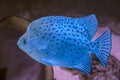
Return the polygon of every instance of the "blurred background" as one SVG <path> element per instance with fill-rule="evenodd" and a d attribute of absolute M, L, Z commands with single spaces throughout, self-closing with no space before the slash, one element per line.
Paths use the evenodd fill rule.
<path fill-rule="evenodd" d="M 120 29 L 120 0 L 0 0 L 0 80 L 120 80 Z M 80 17 L 95 13 L 97 17 L 99 22 L 99 27 L 96 35 L 94 39 L 101 35 L 104 31 L 110 28 L 112 32 L 112 48 L 111 55 L 108 64 L 107 68 L 103 68 L 95 58 L 93 58 L 93 68 L 90 75 L 85 75 L 78 71 L 74 69 L 67 69 L 59 67 L 54 67 L 46 66 L 37 62 L 33 60 L 23 52 L 17 47 L 16 43 L 18 39 L 25 31 L 30 22 L 36 19 L 44 16 L 55 15 L 60 15 L 74 17 Z"/>

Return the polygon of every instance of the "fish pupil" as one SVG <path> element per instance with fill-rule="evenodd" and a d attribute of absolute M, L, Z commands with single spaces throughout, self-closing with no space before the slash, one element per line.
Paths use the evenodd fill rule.
<path fill-rule="evenodd" d="M 24 38 L 23 42 L 24 46 L 26 44 L 26 40 Z"/>

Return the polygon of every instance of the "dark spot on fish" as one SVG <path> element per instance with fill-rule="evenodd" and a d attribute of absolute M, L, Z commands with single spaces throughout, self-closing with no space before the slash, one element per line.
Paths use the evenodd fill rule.
<path fill-rule="evenodd" d="M 69 27 L 72 27 L 70 24 Z"/>
<path fill-rule="evenodd" d="M 99 44 L 99 42 L 96 43 Z"/>
<path fill-rule="evenodd" d="M 57 27 L 60 29 L 63 27 L 59 26 Z"/>
<path fill-rule="evenodd" d="M 99 48 L 98 44 L 96 47 Z"/>
<path fill-rule="evenodd" d="M 85 24 L 81 23 L 82 26 L 85 26 L 83 25 Z"/>
<path fill-rule="evenodd" d="M 39 34 L 42 35 L 42 33 Z"/>
<path fill-rule="evenodd" d="M 95 45 L 90 46 L 93 48 L 94 46 Z"/>
<path fill-rule="evenodd" d="M 60 50 L 60 48 L 56 48 L 59 50 Z"/>
<path fill-rule="evenodd" d="M 66 35 L 66 33 L 62 33 L 65 35 Z"/>
<path fill-rule="evenodd" d="M 79 32 L 78 29 L 76 32 L 80 33 Z"/>
<path fill-rule="evenodd" d="M 72 34 L 72 36 L 75 36 L 75 34 Z"/>
<path fill-rule="evenodd" d="M 53 45 L 50 46 L 53 48 Z"/>
<path fill-rule="evenodd" d="M 44 33 L 45 36 L 47 33 Z"/>
<path fill-rule="evenodd" d="M 92 45 L 92 43 L 89 44 Z"/>
<path fill-rule="evenodd" d="M 80 33 L 83 34 L 83 32 Z"/>
<path fill-rule="evenodd" d="M 42 40 L 43 39 L 46 37 L 42 36 Z"/>
<path fill-rule="evenodd" d="M 53 26 L 53 24 L 50 24 L 50 26 Z"/>
<path fill-rule="evenodd" d="M 69 40 L 71 40 L 71 38 L 66 38 Z"/>
<path fill-rule="evenodd" d="M 42 21 L 41 26 L 43 23 Z"/>
<path fill-rule="evenodd" d="M 83 36 L 88 36 L 86 34 Z"/>
<path fill-rule="evenodd" d="M 58 31 L 59 30 L 56 30 L 56 34 Z"/>
<path fill-rule="evenodd" d="M 53 20 L 50 20 L 50 24 L 52 21 Z"/>
<path fill-rule="evenodd" d="M 65 29 L 68 31 L 70 31 L 70 29 Z"/>
<path fill-rule="evenodd" d="M 77 44 L 80 44 L 78 41 Z"/>
<path fill-rule="evenodd" d="M 55 20 L 57 19 L 53 18 L 54 21 L 57 21 Z"/>
<path fill-rule="evenodd" d="M 83 45 L 86 43 L 82 42 Z"/>
<path fill-rule="evenodd" d="M 83 36 L 80 37 L 83 38 Z"/>
<path fill-rule="evenodd" d="M 61 42 L 64 42 L 64 40 L 61 40 Z"/>
<path fill-rule="evenodd" d="M 75 46 L 75 44 L 72 45 Z"/>
<path fill-rule="evenodd" d="M 80 30 L 83 30 L 83 28 L 80 28 Z"/>
<path fill-rule="evenodd" d="M 75 53 L 78 54 L 78 52 Z"/>
<path fill-rule="evenodd" d="M 52 30 L 55 30 L 57 28 L 52 28 Z"/>
<path fill-rule="evenodd" d="M 63 25 L 63 23 L 60 24 Z"/>
<path fill-rule="evenodd" d="M 71 24 L 74 24 L 72 21 Z"/>
<path fill-rule="evenodd" d="M 72 31 L 73 32 L 74 32 L 73 28 Z"/>
<path fill-rule="evenodd" d="M 72 46 L 70 43 L 69 46 Z"/>
<path fill-rule="evenodd" d="M 68 35 L 71 35 L 69 32 Z"/>
<path fill-rule="evenodd" d="M 53 33 L 49 33 L 49 36 L 53 35 L 51 34 Z"/>
<path fill-rule="evenodd" d="M 50 39 L 46 38 L 47 41 Z"/>
<path fill-rule="evenodd" d="M 87 48 L 83 47 L 84 50 Z"/>
<path fill-rule="evenodd" d="M 89 44 L 86 44 L 86 46 L 89 46 Z"/>
<path fill-rule="evenodd" d="M 86 39 L 85 42 L 88 42 Z"/>
<path fill-rule="evenodd" d="M 75 42 L 78 40 L 74 39 L 74 43 Z"/>
<path fill-rule="evenodd" d="M 41 29 L 41 27 L 38 28 Z"/>
<path fill-rule="evenodd" d="M 48 30 L 51 31 L 50 27 Z"/>
<path fill-rule="evenodd" d="M 50 41 L 53 42 L 52 38 Z"/>
<path fill-rule="evenodd" d="M 53 47 L 51 50 L 54 51 Z"/>
<path fill-rule="evenodd" d="M 60 34 L 56 34 L 59 36 L 60 36 Z"/>
<path fill-rule="evenodd" d="M 72 49 L 69 50 L 72 51 Z"/>
<path fill-rule="evenodd" d="M 66 27 L 66 25 L 63 26 Z"/>
<path fill-rule="evenodd" d="M 59 41 L 58 37 L 56 40 Z"/>
<path fill-rule="evenodd" d="M 55 38 L 55 36 L 52 37 Z"/>
<path fill-rule="evenodd" d="M 58 45 L 58 43 L 55 44 Z"/>
<path fill-rule="evenodd" d="M 43 30 L 46 31 L 46 29 Z"/>

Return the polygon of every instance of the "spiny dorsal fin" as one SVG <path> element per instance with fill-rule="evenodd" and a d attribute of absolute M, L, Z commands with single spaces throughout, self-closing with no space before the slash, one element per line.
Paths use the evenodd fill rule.
<path fill-rule="evenodd" d="M 89 15 L 85 17 L 78 18 L 79 24 L 83 26 L 86 31 L 88 32 L 89 38 L 90 39 L 92 39 L 96 32 L 98 24 L 98 22 L 96 18 L 95 14 L 90 14 L 92 15 Z"/>

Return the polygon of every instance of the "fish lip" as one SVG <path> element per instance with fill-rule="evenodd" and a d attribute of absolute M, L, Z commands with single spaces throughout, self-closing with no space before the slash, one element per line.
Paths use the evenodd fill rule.
<path fill-rule="evenodd" d="M 17 44 L 17 45 L 20 49 L 20 41 L 18 39 Z"/>
<path fill-rule="evenodd" d="M 17 43 L 18 47 L 20 45 L 20 41 L 18 39 Z"/>
<path fill-rule="evenodd" d="M 17 46 L 22 50 L 23 50 L 22 47 L 23 46 L 22 41 L 22 37 L 20 37 L 17 42 Z"/>
<path fill-rule="evenodd" d="M 20 46 L 21 44 L 21 37 L 20 37 L 17 42 L 17 45 Z"/>

